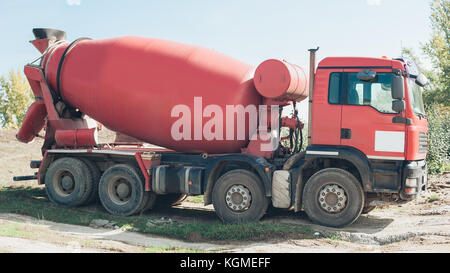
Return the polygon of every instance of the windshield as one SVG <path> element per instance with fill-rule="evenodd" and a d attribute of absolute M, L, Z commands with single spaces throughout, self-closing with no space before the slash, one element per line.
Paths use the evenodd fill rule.
<path fill-rule="evenodd" d="M 422 95 L 423 89 L 419 86 L 416 84 L 414 79 L 408 78 L 407 81 L 408 87 L 409 97 L 411 104 L 413 110 L 416 115 L 423 115 L 424 117 L 425 113 L 423 104 Z"/>

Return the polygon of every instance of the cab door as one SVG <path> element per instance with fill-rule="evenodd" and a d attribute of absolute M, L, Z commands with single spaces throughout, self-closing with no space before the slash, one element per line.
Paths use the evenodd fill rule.
<path fill-rule="evenodd" d="M 341 123 L 342 107 L 340 95 L 340 91 L 342 88 L 342 79 L 343 69 L 322 69 L 318 68 L 316 75 L 314 91 L 314 101 L 312 109 L 311 130 L 311 137 L 310 144 L 315 145 L 331 145 L 336 146 L 340 145 L 340 135 Z"/>
<path fill-rule="evenodd" d="M 340 141 L 341 145 L 354 147 L 362 152 L 370 159 L 399 160 L 405 160 L 405 124 L 397 123 L 393 123 L 393 119 L 397 114 L 392 109 L 391 80 L 394 75 L 391 70 L 371 69 L 373 71 L 377 72 L 376 78 L 370 82 L 364 82 L 358 79 L 356 74 L 363 69 L 346 69 L 343 74 L 344 78 L 344 97 L 342 108 L 341 133 Z"/>

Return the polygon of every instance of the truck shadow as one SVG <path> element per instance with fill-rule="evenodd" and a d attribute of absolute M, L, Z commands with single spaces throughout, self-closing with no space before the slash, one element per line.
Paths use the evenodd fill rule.
<path fill-rule="evenodd" d="M 374 234 L 382 231 L 390 225 L 395 219 L 389 218 L 383 218 L 375 216 L 369 214 L 361 215 L 355 222 L 350 225 L 346 227 L 340 228 L 335 228 L 318 225 L 312 222 L 304 211 L 296 212 L 288 210 L 272 209 L 265 215 L 262 221 L 271 222 L 290 224 L 305 225 L 311 226 L 314 230 L 331 231 L 331 232 L 335 231 L 353 233 L 357 233 Z"/>
<path fill-rule="evenodd" d="M 326 227 L 315 224 L 311 221 L 309 219 L 305 212 L 301 211 L 297 213 L 291 210 L 285 210 L 270 208 L 261 220 L 264 223 L 291 224 L 298 225 L 309 226 L 316 230 L 342 231 L 352 233 L 360 233 L 373 234 L 382 231 L 392 223 L 395 220 L 391 218 L 382 218 L 368 214 L 362 215 L 352 224 L 343 228 L 336 228 Z M 190 204 L 183 204 L 178 206 L 162 208 L 155 208 L 144 213 L 146 215 L 155 217 L 168 217 L 188 222 L 193 221 L 201 221 L 206 222 L 211 221 L 217 221 L 218 219 L 211 205 L 204 207 L 190 206 Z"/>
<path fill-rule="evenodd" d="M 46 193 L 44 187 L 5 187 L 0 189 L 0 212 L 9 213 L 15 213 L 33 216 L 41 210 L 43 215 L 47 208 L 57 209 L 61 209 L 61 215 L 66 214 L 65 210 L 93 213 L 108 214 L 99 201 L 91 205 L 74 208 L 56 207 L 47 199 Z M 307 226 L 311 227 L 315 231 L 323 230 L 330 231 L 342 231 L 352 233 L 362 233 L 371 234 L 379 232 L 383 230 L 392 223 L 395 219 L 387 218 L 383 218 L 372 215 L 361 215 L 357 221 L 348 227 L 338 229 L 325 227 L 312 223 L 304 212 L 297 212 L 286 210 L 271 208 L 261 220 L 264 223 L 270 223 Z M 221 222 L 215 213 L 212 205 L 206 206 L 197 203 L 185 202 L 180 205 L 171 207 L 156 207 L 143 213 L 135 215 L 141 217 L 170 219 L 182 223 L 202 222 L 209 223 L 216 223 Z M 62 218 L 57 215 L 52 215 L 56 218 Z M 136 216 L 130 216 L 131 219 Z"/>
<path fill-rule="evenodd" d="M 145 212 L 144 215 L 156 217 L 170 217 L 178 219 L 183 220 L 183 222 L 199 221 L 215 221 L 219 220 L 219 219 L 212 208 L 212 206 L 202 207 L 195 207 L 177 206 L 172 207 L 157 207 Z"/>

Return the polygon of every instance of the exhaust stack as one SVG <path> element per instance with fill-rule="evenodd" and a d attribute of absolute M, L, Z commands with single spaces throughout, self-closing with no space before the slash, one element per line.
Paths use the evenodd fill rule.
<path fill-rule="evenodd" d="M 309 83 L 309 100 L 308 121 L 308 143 L 311 143 L 312 122 L 312 107 L 314 88 L 315 79 L 316 65 L 316 53 L 319 49 L 319 47 L 316 48 L 307 50 L 310 52 L 310 65 L 309 78 L 310 76 Z"/>

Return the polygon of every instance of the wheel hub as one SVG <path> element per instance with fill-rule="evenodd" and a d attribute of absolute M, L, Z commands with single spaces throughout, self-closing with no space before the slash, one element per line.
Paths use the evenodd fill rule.
<path fill-rule="evenodd" d="M 318 200 L 322 209 L 329 213 L 336 213 L 341 211 L 345 208 L 346 204 L 347 198 L 346 194 L 343 188 L 335 184 L 330 184 L 323 187 L 319 193 Z"/>
<path fill-rule="evenodd" d="M 67 176 L 63 176 L 61 180 L 61 185 L 64 192 L 67 192 L 74 188 L 74 182 L 72 178 L 70 176 L 66 175 Z"/>
<path fill-rule="evenodd" d="M 226 196 L 226 203 L 228 207 L 232 210 L 237 212 L 247 210 L 250 206 L 251 200 L 251 196 L 249 190 L 245 187 L 241 185 L 234 185 L 227 191 Z"/>
<path fill-rule="evenodd" d="M 122 205 L 126 203 L 131 199 L 132 191 L 133 191 L 130 182 L 125 179 L 121 177 L 120 177 L 118 178 L 117 178 L 108 185 L 108 193 L 110 197 L 113 202 L 119 205 Z"/>
<path fill-rule="evenodd" d="M 120 183 L 117 187 L 116 191 L 119 198 L 123 199 L 124 198 L 128 196 L 130 192 L 130 187 L 125 183 Z"/>

